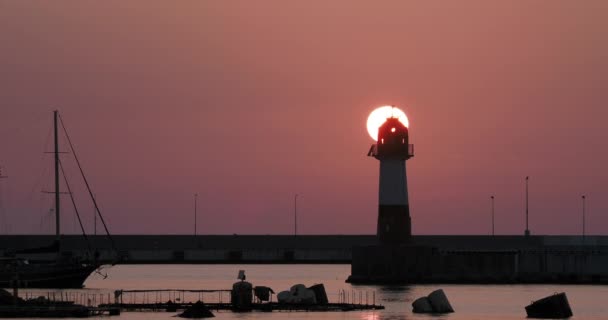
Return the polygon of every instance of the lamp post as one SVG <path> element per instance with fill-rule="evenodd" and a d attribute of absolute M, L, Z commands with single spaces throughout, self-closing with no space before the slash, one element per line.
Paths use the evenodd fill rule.
<path fill-rule="evenodd" d="M 297 202 L 298 194 L 295 194 L 294 199 L 294 236 L 297 236 Z"/>
<path fill-rule="evenodd" d="M 494 200 L 495 198 L 493 194 L 490 198 L 491 198 L 491 213 L 492 231 L 492 236 L 496 235 L 495 234 L 495 223 L 494 225 L 495 219 L 495 213 Z"/>
<path fill-rule="evenodd" d="M 529 223 L 529 203 L 528 186 L 529 176 L 526 176 L 525 180 L 526 186 L 526 222 L 525 237 L 530 236 Z"/>
<path fill-rule="evenodd" d="M 1 194 L 2 189 L 0 187 L 0 211 L 1 209 L 0 216 L 1 214 L 3 218 L 4 217 L 4 213 L 2 209 L 2 192 Z M 0 166 L 0 179 L 7 178 L 7 176 L 3 176 L 2 171 L 2 166 Z M 7 233 L 8 233 L 8 229 L 7 228 L 3 228 L 3 230 Z M 4 220 L 5 223 L 3 224 L 8 225 L 8 221 Z"/>
<path fill-rule="evenodd" d="M 585 222 L 586 200 L 586 196 L 584 195 L 581 196 L 582 200 L 582 232 L 583 242 L 585 238 Z"/>
<path fill-rule="evenodd" d="M 198 193 L 195 193 L 194 196 L 194 236 L 198 235 L 197 234 L 197 203 Z"/>

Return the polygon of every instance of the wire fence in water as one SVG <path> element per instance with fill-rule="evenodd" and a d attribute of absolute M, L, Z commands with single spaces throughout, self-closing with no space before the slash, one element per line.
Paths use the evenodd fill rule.
<path fill-rule="evenodd" d="M 121 304 L 160 304 L 169 302 L 181 304 L 185 304 L 194 303 L 200 301 L 207 303 L 217 303 L 222 304 L 231 302 L 231 290 L 224 289 L 220 290 L 202 290 L 168 289 L 130 290 L 118 290 L 114 291 L 104 290 L 99 291 L 81 290 L 56 290 L 52 291 L 46 290 L 25 289 L 19 291 L 19 297 L 26 300 L 37 299 L 54 303 L 63 302 L 71 302 L 82 305 L 94 307 L 101 305 L 118 303 Z M 376 291 L 363 291 L 342 289 L 334 294 L 328 294 L 329 302 L 344 304 L 363 305 L 376 305 Z M 276 302 L 276 295 L 271 294 L 269 302 Z M 256 302 L 261 303 L 258 299 Z"/>

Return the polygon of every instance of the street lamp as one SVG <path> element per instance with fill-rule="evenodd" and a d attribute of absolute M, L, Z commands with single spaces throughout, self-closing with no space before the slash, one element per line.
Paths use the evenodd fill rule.
<path fill-rule="evenodd" d="M 584 242 L 585 234 L 585 220 L 586 202 L 586 196 L 584 195 L 581 196 L 582 200 L 582 232 L 583 240 Z"/>
<path fill-rule="evenodd" d="M 195 193 L 194 196 L 194 236 L 198 235 L 197 234 L 197 203 L 198 193 Z"/>
<path fill-rule="evenodd" d="M 495 234 L 495 223 L 494 225 L 495 219 L 495 213 L 494 200 L 495 198 L 493 194 L 490 198 L 491 198 L 491 213 L 492 231 L 492 236 L 496 235 Z"/>
<path fill-rule="evenodd" d="M 294 199 L 294 236 L 297 236 L 297 202 L 298 194 L 295 194 Z"/>
<path fill-rule="evenodd" d="M 526 223 L 525 236 L 530 236 L 529 223 L 528 224 L 529 216 L 529 203 L 528 186 L 529 176 L 526 176 L 525 180 L 526 184 Z"/>

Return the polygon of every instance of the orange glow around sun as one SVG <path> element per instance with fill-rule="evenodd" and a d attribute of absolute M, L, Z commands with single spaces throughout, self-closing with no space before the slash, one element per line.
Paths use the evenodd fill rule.
<path fill-rule="evenodd" d="M 398 119 L 403 125 L 409 128 L 409 121 L 407 117 L 403 111 L 397 108 L 390 106 L 383 106 L 378 108 L 371 112 L 367 120 L 367 128 L 368 132 L 372 139 L 376 141 L 378 140 L 378 130 L 381 125 L 389 118 L 393 117 Z"/>

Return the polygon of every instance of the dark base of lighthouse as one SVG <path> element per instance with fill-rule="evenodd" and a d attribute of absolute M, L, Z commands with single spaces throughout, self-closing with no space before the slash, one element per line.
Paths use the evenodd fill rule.
<path fill-rule="evenodd" d="M 518 272 L 518 251 L 456 252 L 443 252 L 437 248 L 418 245 L 373 245 L 353 248 L 351 267 L 351 275 L 346 281 L 351 283 L 364 284 L 410 284 L 433 283 L 459 283 L 463 284 L 476 283 L 522 283 L 540 281 L 541 278 Z"/>
<path fill-rule="evenodd" d="M 389 244 L 401 244 L 409 242 L 411 235 L 411 219 L 409 213 L 409 205 L 380 205 L 378 215 L 377 233 L 380 243 Z"/>
<path fill-rule="evenodd" d="M 419 283 L 421 279 L 426 279 L 430 277 L 432 268 L 431 265 L 435 249 L 431 247 L 408 245 L 374 245 L 368 246 L 354 247 L 352 253 L 351 274 L 345 282 L 364 284 L 390 284 Z"/>

